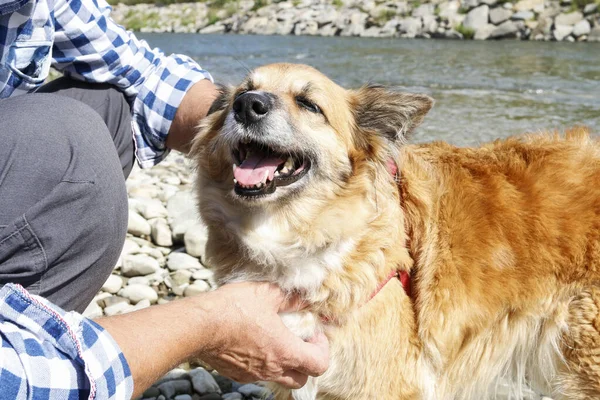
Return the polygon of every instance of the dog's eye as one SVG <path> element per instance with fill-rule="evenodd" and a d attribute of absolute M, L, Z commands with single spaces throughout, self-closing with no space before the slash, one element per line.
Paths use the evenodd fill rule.
<path fill-rule="evenodd" d="M 316 113 L 322 113 L 321 110 L 318 105 L 317 105 L 306 98 L 302 96 L 297 96 L 295 100 L 298 105 L 303 108 L 311 112 Z"/>

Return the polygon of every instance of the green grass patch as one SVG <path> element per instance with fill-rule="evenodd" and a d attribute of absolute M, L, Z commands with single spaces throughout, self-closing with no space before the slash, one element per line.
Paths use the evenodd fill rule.
<path fill-rule="evenodd" d="M 269 4 L 268 3 L 266 0 L 255 0 L 254 3 L 254 4 L 251 10 L 254 11 L 255 11 Z"/>
<path fill-rule="evenodd" d="M 475 32 L 473 29 L 466 27 L 461 23 L 461 24 L 456 27 L 456 31 L 462 34 L 464 39 L 473 39 L 475 34 Z"/>
<path fill-rule="evenodd" d="M 343 7 L 344 4 L 342 0 L 333 0 L 331 4 L 337 8 L 339 8 Z"/>

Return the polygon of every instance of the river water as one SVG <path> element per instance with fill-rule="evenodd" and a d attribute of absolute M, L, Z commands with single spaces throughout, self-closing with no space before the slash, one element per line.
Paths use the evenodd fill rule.
<path fill-rule="evenodd" d="M 552 129 L 562 130 L 576 124 L 588 125 L 596 133 L 600 133 L 600 43 L 569 43 L 514 41 L 456 41 L 282 36 L 204 35 L 194 34 L 137 34 L 167 53 L 184 53 L 194 58 L 206 69 L 211 72 L 217 82 L 237 84 L 250 69 L 269 63 L 282 62 L 306 63 L 317 68 L 344 87 L 358 87 L 368 82 L 397 86 L 406 91 L 426 93 L 436 100 L 435 106 L 413 137 L 414 142 L 442 140 L 459 145 L 473 145 L 494 139 L 520 133 Z"/>

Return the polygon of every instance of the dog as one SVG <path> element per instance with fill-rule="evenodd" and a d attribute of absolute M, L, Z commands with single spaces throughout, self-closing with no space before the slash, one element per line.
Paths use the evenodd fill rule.
<path fill-rule="evenodd" d="M 509 138 L 474 148 L 460 148 L 445 143 L 407 144 L 407 139 L 434 105 L 427 95 L 403 93 L 382 86 L 370 85 L 348 91 L 307 65 L 275 64 L 257 68 L 236 88 L 223 88 L 193 141 L 191 155 L 196 166 L 200 215 L 208 227 L 207 260 L 220 284 L 242 281 L 270 281 L 288 292 L 300 293 L 309 306 L 306 310 L 281 316 L 290 329 L 305 340 L 321 330 L 330 338 L 330 370 L 295 392 L 277 388 L 277 399 L 426 399 L 430 400 L 496 398 L 499 380 L 511 380 L 508 397 L 522 398 L 525 383 L 554 399 L 600 399 L 600 143 L 583 128 L 575 128 L 562 135 L 548 133 Z"/>

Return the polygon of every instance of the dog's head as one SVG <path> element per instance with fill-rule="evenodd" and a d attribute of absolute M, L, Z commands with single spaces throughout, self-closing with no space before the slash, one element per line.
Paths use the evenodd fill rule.
<path fill-rule="evenodd" d="M 202 191 L 208 186 L 218 190 L 223 197 L 241 207 L 272 207 L 283 206 L 300 197 L 307 196 L 316 199 L 330 199 L 349 182 L 365 162 L 383 165 L 396 156 L 397 150 L 411 131 L 420 124 L 432 105 L 432 100 L 426 95 L 401 93 L 378 86 L 367 85 L 357 90 L 345 90 L 316 70 L 305 65 L 285 64 L 273 64 L 256 69 L 236 88 L 223 88 L 220 97 L 216 100 L 195 141 L 193 153 L 197 156 L 204 177 Z"/>

